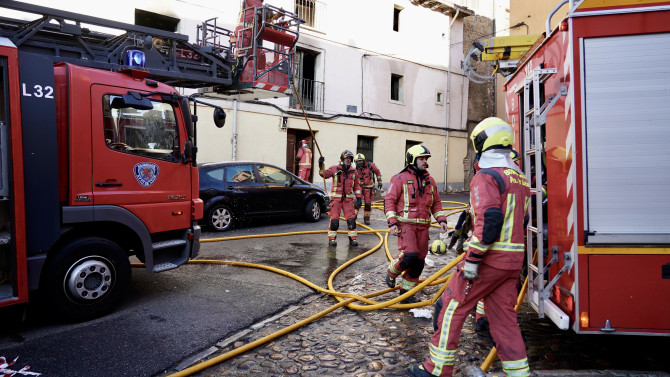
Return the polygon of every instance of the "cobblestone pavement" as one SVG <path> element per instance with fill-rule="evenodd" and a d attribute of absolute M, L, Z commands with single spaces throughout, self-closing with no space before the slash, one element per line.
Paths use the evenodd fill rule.
<path fill-rule="evenodd" d="M 386 309 L 374 311 L 356 311 L 345 308 L 340 308 L 316 321 L 250 351 L 194 374 L 194 376 L 285 376 L 405 376 L 408 365 L 423 361 L 428 353 L 428 342 L 433 331 L 431 319 L 416 317 L 407 310 Z M 550 376 L 670 376 L 666 360 L 670 342 L 667 338 L 614 336 L 603 339 L 604 335 L 585 336 L 559 330 L 548 320 L 539 318 L 526 303 L 519 312 L 519 320 L 528 351 L 528 356 L 533 375 Z M 336 300 L 328 295 L 316 294 L 269 319 L 218 343 L 215 347 L 194 356 L 195 360 L 212 358 L 294 324 L 335 304 Z M 457 357 L 455 376 L 467 365 L 481 366 L 493 343 L 488 336 L 475 333 L 473 315 L 464 325 Z M 339 290 L 359 294 L 364 294 L 384 289 L 385 264 L 338 286 Z M 435 266 L 426 266 L 422 277 L 430 276 L 455 256 L 448 252 L 445 256 L 428 256 Z M 496 360 L 489 370 L 489 376 L 501 374 L 501 364 Z M 425 288 L 419 298 L 426 299 L 438 290 L 438 286 Z M 394 292 L 376 298 L 381 301 L 396 297 Z M 184 369 L 194 360 L 185 360 L 177 369 Z"/>

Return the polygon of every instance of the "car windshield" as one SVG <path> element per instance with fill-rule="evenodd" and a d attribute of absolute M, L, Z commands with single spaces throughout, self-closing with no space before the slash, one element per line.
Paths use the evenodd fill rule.
<path fill-rule="evenodd" d="M 253 173 L 253 169 L 252 165 L 238 165 L 236 166 L 231 166 L 227 167 L 226 172 L 226 182 L 243 183 L 256 182 L 256 179 Z"/>
<path fill-rule="evenodd" d="M 259 166 L 259 173 L 264 183 L 277 183 L 286 184 L 291 182 L 291 178 L 288 173 L 277 168 L 269 166 Z"/>

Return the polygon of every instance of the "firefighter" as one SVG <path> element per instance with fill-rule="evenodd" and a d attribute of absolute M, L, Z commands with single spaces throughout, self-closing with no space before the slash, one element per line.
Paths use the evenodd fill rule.
<path fill-rule="evenodd" d="M 300 147 L 296 155 L 295 160 L 299 165 L 299 178 L 308 182 L 310 176 L 312 165 L 312 152 L 306 140 L 300 140 Z"/>
<path fill-rule="evenodd" d="M 382 189 L 382 179 L 380 171 L 374 163 L 365 161 L 365 157 L 362 153 L 358 153 L 355 158 L 358 174 L 363 195 L 364 207 L 364 221 L 365 225 L 370 225 L 371 205 L 375 180 L 376 180 L 378 189 Z M 355 212 L 355 217 L 357 217 L 359 211 L 358 208 Z"/>
<path fill-rule="evenodd" d="M 530 193 L 528 181 L 510 157 L 510 150 L 514 135 L 511 126 L 499 118 L 492 117 L 484 120 L 476 126 L 470 137 L 476 153 L 481 156 L 478 164 L 480 169 L 473 178 L 470 192 L 474 223 L 473 233 L 469 240 L 464 260 L 459 264 L 454 276 L 449 282 L 438 303 L 437 329 L 431 338 L 430 355 L 423 364 L 410 366 L 407 373 L 412 376 L 452 376 L 455 359 L 463 323 L 478 301 L 484 298 L 492 337 L 497 347 L 505 376 L 530 376 L 525 347 L 514 310 L 517 294 L 517 283 L 524 259 L 524 237 Z"/>
<path fill-rule="evenodd" d="M 386 277 L 386 284 L 392 288 L 396 286 L 396 280 L 402 273 L 400 296 L 415 287 L 418 283 L 420 275 L 423 270 L 428 249 L 431 214 L 440 225 L 442 234 L 447 231 L 447 223 L 435 181 L 427 171 L 428 165 L 427 161 L 431 154 L 425 146 L 417 145 L 408 149 L 405 157 L 406 167 L 399 173 L 391 178 L 384 202 L 385 212 L 390 232 L 398 237 L 399 254 L 389 265 Z M 403 301 L 403 303 L 414 303 L 419 301 L 413 295 Z"/>
<path fill-rule="evenodd" d="M 355 209 L 360 208 L 362 202 L 360 185 L 356 170 L 352 164 L 354 156 L 350 150 L 344 150 L 340 156 L 340 164 L 325 169 L 325 157 L 319 157 L 319 175 L 325 178 L 333 178 L 333 182 L 330 193 L 330 197 L 332 201 L 330 205 L 330 213 L 331 219 L 328 231 L 329 246 L 336 246 L 337 231 L 339 228 L 339 221 L 340 213 L 343 212 L 347 223 L 349 242 L 351 246 L 358 246 L 355 212 Z"/>

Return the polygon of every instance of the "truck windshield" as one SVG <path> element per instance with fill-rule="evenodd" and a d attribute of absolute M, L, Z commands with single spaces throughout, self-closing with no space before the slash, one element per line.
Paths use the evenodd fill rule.
<path fill-rule="evenodd" d="M 119 96 L 108 94 L 103 97 L 103 116 L 104 134 L 106 145 L 111 149 L 118 151 L 152 158 L 179 162 L 179 134 L 174 109 L 171 104 L 152 100 L 153 110 L 140 110 L 128 107 L 124 108 L 115 108 L 110 104 Z"/>

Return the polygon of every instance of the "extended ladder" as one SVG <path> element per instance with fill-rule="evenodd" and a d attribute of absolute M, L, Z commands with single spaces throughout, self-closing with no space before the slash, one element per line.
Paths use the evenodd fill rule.
<path fill-rule="evenodd" d="M 557 68 L 536 68 L 530 77 L 526 78 L 524 82 L 524 99 L 523 103 L 524 125 L 523 145 L 524 163 L 524 172 L 531 185 L 530 190 L 535 199 L 530 202 L 529 211 L 532 221 L 528 224 L 526 242 L 528 285 L 528 296 L 530 304 L 538 313 L 540 318 L 544 318 L 545 314 L 551 318 L 561 329 L 568 329 L 569 319 L 550 299 L 551 289 L 562 274 L 571 267 L 571 260 L 568 252 L 564 257 L 564 265 L 551 281 L 547 281 L 549 277 L 549 267 L 559 260 L 557 248 L 552 248 L 550 260 L 545 264 L 545 259 L 549 259 L 549 252 L 545 243 L 545 231 L 543 203 L 544 199 L 543 180 L 545 167 L 543 163 L 544 135 L 543 128 L 546 124 L 547 114 L 562 95 L 567 95 L 567 87 L 561 87 L 561 91 L 556 95 L 550 95 L 546 102 L 542 103 L 542 83 L 553 74 L 557 72 Z M 537 252 L 534 260 L 535 249 Z"/>

